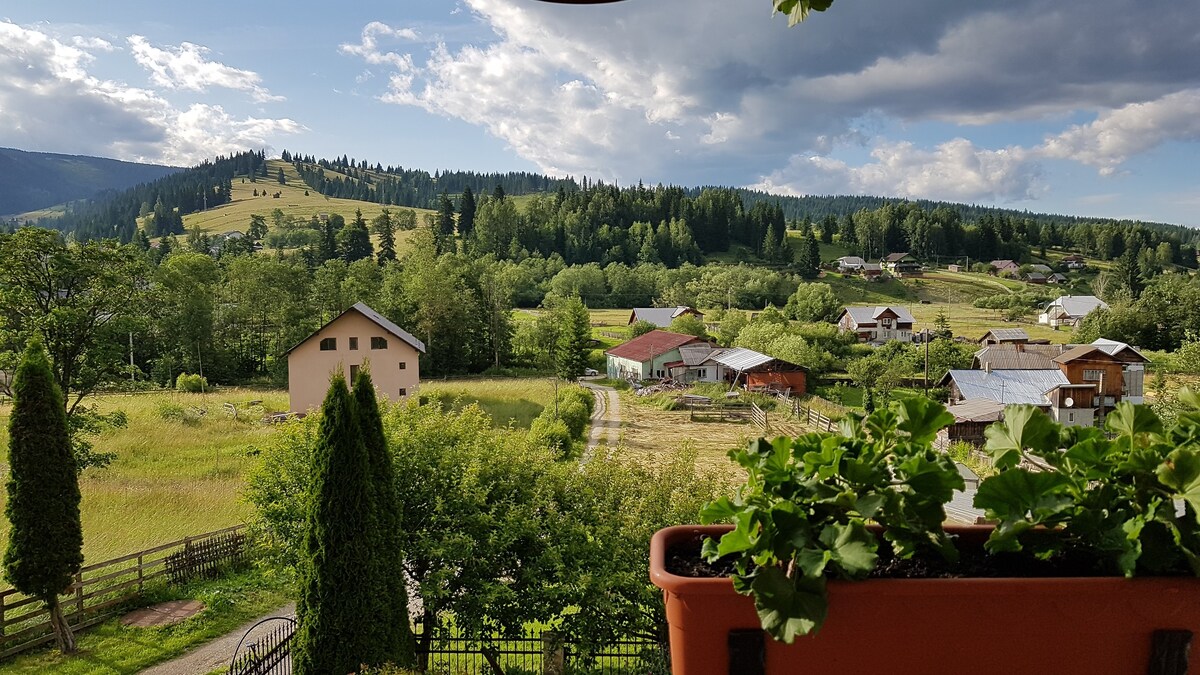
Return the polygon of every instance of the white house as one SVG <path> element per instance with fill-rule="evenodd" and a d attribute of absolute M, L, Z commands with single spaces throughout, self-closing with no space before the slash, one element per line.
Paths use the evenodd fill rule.
<path fill-rule="evenodd" d="M 839 271 L 843 273 L 859 271 L 867 264 L 863 258 L 856 256 L 844 256 L 837 259 L 835 262 Z"/>
<path fill-rule="evenodd" d="M 915 319 L 909 311 L 902 307 L 875 306 L 871 307 L 846 307 L 839 316 L 837 322 L 840 332 L 854 332 L 859 340 L 880 344 L 893 340 L 911 342 Z"/>
<path fill-rule="evenodd" d="M 607 377 L 614 379 L 630 379 L 639 380 L 669 377 L 668 364 L 681 361 L 680 346 L 704 342 L 694 336 L 659 330 L 653 330 L 607 351 Z"/>
<path fill-rule="evenodd" d="M 1039 317 L 1039 323 L 1049 325 L 1053 327 L 1064 326 L 1076 326 L 1083 318 L 1096 309 L 1108 309 L 1108 304 L 1094 296 L 1089 295 L 1079 296 L 1064 295 L 1049 303 Z"/>

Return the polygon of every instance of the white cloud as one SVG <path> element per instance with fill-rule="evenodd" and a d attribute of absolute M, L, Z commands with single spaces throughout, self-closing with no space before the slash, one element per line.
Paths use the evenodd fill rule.
<path fill-rule="evenodd" d="M 1098 168 L 1101 175 L 1111 175 L 1128 159 L 1172 140 L 1200 140 L 1200 88 L 1171 94 L 1150 102 L 1130 104 L 1115 110 L 1104 112 L 1093 122 L 1074 126 L 1059 134 L 1047 138 L 1040 150 L 1047 157 L 1070 159 Z"/>
<path fill-rule="evenodd" d="M 809 174 L 847 181 L 830 192 L 881 190 L 920 197 L 1025 199 L 1040 195 L 1037 160 L 1058 150 L 1032 148 L 982 149 L 960 139 L 934 139 L 926 150 L 876 140 L 875 158 L 861 166 L 838 166 L 827 154 L 856 136 L 855 120 L 874 115 L 888 125 L 939 121 L 965 125 L 951 134 L 972 137 L 971 126 L 1016 121 L 1048 123 L 1080 110 L 1107 111 L 1158 100 L 1200 85 L 1200 41 L 1195 40 L 1195 11 L 1184 2 L 1144 11 L 1131 0 L 1012 0 L 1001 9 L 953 0 L 913 0 L 903 3 L 851 3 L 795 30 L 751 2 L 711 2 L 698 11 L 691 0 L 674 0 L 585 7 L 507 0 L 465 0 L 478 22 L 494 31 L 494 38 L 453 47 L 441 44 L 415 52 L 408 29 L 368 23 L 359 45 L 342 45 L 341 52 L 389 70 L 380 99 L 477 124 L 547 172 L 613 178 L 626 182 L 644 178 L 688 183 L 777 181 L 800 165 Z M 1100 166 L 1100 153 L 1076 138 L 1073 158 Z M 1105 151 L 1117 164 L 1132 155 Z"/>
<path fill-rule="evenodd" d="M 339 45 L 339 51 L 345 54 L 361 57 L 366 63 L 373 65 L 389 65 L 401 69 L 411 66 L 411 57 L 406 54 L 402 55 L 391 51 L 382 51 L 379 47 L 379 38 L 383 37 L 415 42 L 420 41 L 421 37 L 415 30 L 407 27 L 395 28 L 381 22 L 374 21 L 367 24 L 362 30 L 360 43 L 356 45 L 347 43 Z"/>
<path fill-rule="evenodd" d="M 94 50 L 108 52 L 114 51 L 115 47 L 108 41 L 101 38 L 80 36 L 77 35 L 72 37 L 72 44 L 77 47 L 84 50 Z"/>
<path fill-rule="evenodd" d="M 43 151 L 98 155 L 130 160 L 185 165 L 193 164 L 218 154 L 268 146 L 278 135 L 300 133 L 305 127 L 290 119 L 240 118 L 216 106 L 195 103 L 184 109 L 177 108 L 155 91 L 95 77 L 88 70 L 94 57 L 81 49 L 66 44 L 41 31 L 0 20 L 0 145 Z"/>
<path fill-rule="evenodd" d="M 1042 190 L 1032 155 L 1028 150 L 1016 147 L 997 150 L 979 148 L 966 139 L 957 138 L 936 146 L 933 150 L 923 150 L 908 142 L 880 142 L 871 150 L 873 161 L 857 166 L 819 155 L 793 157 L 785 169 L 774 172 L 752 187 L 759 189 L 790 194 L 826 194 L 835 192 L 972 202 L 982 200 L 1009 202 L 1036 198 Z"/>
<path fill-rule="evenodd" d="M 159 48 L 152 45 L 141 35 L 132 35 L 126 39 L 132 55 L 138 64 L 150 72 L 151 80 L 157 85 L 169 88 L 204 92 L 210 87 L 219 87 L 248 92 L 256 102 L 283 101 L 283 97 L 273 95 L 261 85 L 261 77 L 255 72 L 231 67 L 205 58 L 209 50 L 205 47 L 185 41 L 175 48 Z"/>

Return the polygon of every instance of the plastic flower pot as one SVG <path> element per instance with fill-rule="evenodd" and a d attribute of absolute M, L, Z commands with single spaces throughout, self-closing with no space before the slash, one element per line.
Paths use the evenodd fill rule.
<path fill-rule="evenodd" d="M 1200 647 L 1190 634 L 1200 629 L 1200 580 L 1189 577 L 1126 578 L 1118 577 L 894 579 L 829 582 L 829 616 L 817 634 L 797 638 L 792 646 L 776 641 L 762 631 L 752 598 L 735 593 L 729 578 L 693 578 L 674 575 L 664 569 L 666 553 L 673 544 L 706 536 L 720 537 L 730 526 L 674 526 L 656 532 L 651 543 L 651 579 L 663 591 L 669 628 L 672 668 L 674 675 L 722 675 L 849 674 L 929 675 L 939 673 L 986 675 L 1086 674 L 1090 675 L 1187 674 L 1189 660 L 1200 664 Z M 986 539 L 990 526 L 947 526 L 947 531 L 965 538 Z"/>

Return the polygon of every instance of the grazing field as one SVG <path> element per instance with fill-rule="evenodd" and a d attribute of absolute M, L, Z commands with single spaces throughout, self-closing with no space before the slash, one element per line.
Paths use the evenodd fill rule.
<path fill-rule="evenodd" d="M 272 225 L 270 215 L 275 208 L 298 219 L 309 220 L 313 215 L 328 214 L 341 214 L 348 222 L 352 219 L 356 210 L 360 209 L 368 222 L 387 208 L 394 213 L 410 207 L 390 206 L 355 200 L 327 197 L 309 189 L 291 164 L 276 160 L 268 160 L 268 177 L 259 177 L 255 183 L 235 177 L 232 184 L 232 199 L 230 203 L 201 212 L 184 216 L 184 227 L 187 232 L 196 227 L 210 235 L 235 230 L 246 231 L 249 227 L 251 214 L 260 214 L 267 218 L 268 227 Z M 401 249 L 409 232 L 397 232 L 397 250 Z M 280 167 L 284 170 L 286 185 L 279 184 L 275 178 Z M 424 209 L 410 209 L 418 212 L 418 225 L 425 214 L 434 212 Z M 271 197 L 276 191 L 281 193 L 280 199 Z M 252 196 L 256 190 L 260 196 Z"/>
<path fill-rule="evenodd" d="M 513 426 L 527 430 L 533 420 L 548 406 L 554 406 L 555 380 L 552 376 L 529 378 L 483 378 L 436 380 L 422 382 L 420 392 L 424 396 L 439 396 L 458 407 L 476 403 L 493 418 L 493 424 L 497 427 Z M 565 382 L 559 382 L 560 387 L 571 386 Z"/>
<path fill-rule="evenodd" d="M 95 563 L 191 535 L 242 523 L 250 508 L 239 499 L 245 472 L 256 460 L 250 449 L 270 437 L 274 429 L 259 422 L 265 411 L 287 410 L 287 393 L 231 388 L 205 394 L 162 392 L 128 395 L 105 395 L 94 400 L 103 413 L 121 409 L 128 417 L 128 427 L 106 431 L 93 441 L 97 451 L 116 453 L 116 459 L 107 468 L 86 470 L 80 478 L 85 559 Z M 7 426 L 12 404 L 0 405 L 0 446 L 7 450 Z M 7 544 L 8 521 L 0 517 L 0 548 Z M 237 420 L 223 411 L 223 403 L 234 403 L 240 410 Z M 251 400 L 263 400 L 262 406 L 246 407 Z"/>

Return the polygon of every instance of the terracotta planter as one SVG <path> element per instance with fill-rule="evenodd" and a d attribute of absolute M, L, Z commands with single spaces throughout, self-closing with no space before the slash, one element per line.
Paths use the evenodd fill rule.
<path fill-rule="evenodd" d="M 1200 580 L 1192 578 L 1036 578 L 877 580 L 829 583 L 829 616 L 817 635 L 798 638 L 793 646 L 777 642 L 763 633 L 751 598 L 735 593 L 728 578 L 684 578 L 664 571 L 665 553 L 672 544 L 705 535 L 721 536 L 729 526 L 676 526 L 656 532 L 651 542 L 651 577 L 654 584 L 663 589 L 670 632 L 672 666 L 674 675 L 782 674 L 851 674 L 928 675 L 940 673 L 994 675 L 1121 675 L 1187 673 L 1187 659 L 1196 664 L 1190 671 L 1200 674 L 1200 640 L 1190 640 L 1190 631 L 1200 631 Z M 962 537 L 987 537 L 988 526 L 946 527 Z"/>

